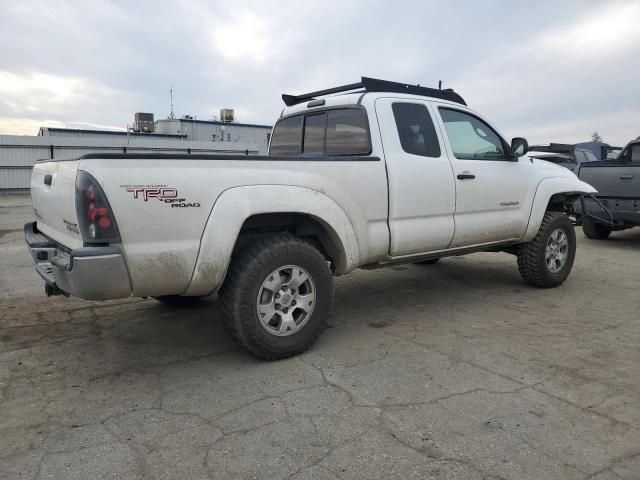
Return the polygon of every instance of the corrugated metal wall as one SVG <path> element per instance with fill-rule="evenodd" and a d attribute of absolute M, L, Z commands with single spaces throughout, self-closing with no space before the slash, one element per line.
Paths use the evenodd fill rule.
<path fill-rule="evenodd" d="M 242 142 L 213 142 L 177 140 L 154 137 L 143 138 L 137 137 L 125 138 L 86 138 L 68 137 L 18 136 L 0 135 L 0 190 L 15 190 L 28 189 L 30 185 L 30 178 L 32 166 L 40 159 L 63 159 L 76 158 L 82 155 L 92 153 L 116 152 L 143 153 L 148 152 L 185 154 L 194 153 L 237 153 L 266 154 L 266 146 Z"/>
<path fill-rule="evenodd" d="M 5 190 L 22 190 L 30 187 L 31 167 L 25 168 L 0 168 L 0 191 Z"/>

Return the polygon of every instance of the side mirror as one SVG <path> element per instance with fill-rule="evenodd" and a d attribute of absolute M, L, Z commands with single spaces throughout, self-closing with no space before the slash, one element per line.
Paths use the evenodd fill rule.
<path fill-rule="evenodd" d="M 526 139 L 521 137 L 514 137 L 511 142 L 511 152 L 514 159 L 516 159 L 524 155 L 528 152 L 529 148 L 528 143 Z"/>

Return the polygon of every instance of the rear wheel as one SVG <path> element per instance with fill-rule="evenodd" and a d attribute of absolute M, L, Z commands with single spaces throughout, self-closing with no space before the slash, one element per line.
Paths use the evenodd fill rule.
<path fill-rule="evenodd" d="M 566 215 L 556 212 L 547 212 L 544 217 L 540 228 L 536 236 L 532 241 L 518 246 L 517 254 L 519 271 L 523 279 L 532 285 L 543 288 L 555 287 L 563 283 L 571 271 L 575 257 L 576 244 L 575 233 L 572 222 Z"/>
<path fill-rule="evenodd" d="M 326 259 L 314 246 L 289 234 L 279 234 L 259 240 L 246 248 L 233 258 L 224 284 L 220 292 L 225 328 L 237 344 L 257 357 L 269 360 L 281 359 L 301 353 L 313 345 L 325 328 L 333 304 L 333 278 Z"/>
<path fill-rule="evenodd" d="M 591 239 L 604 239 L 608 238 L 612 231 L 610 227 L 596 221 L 589 217 L 584 218 L 582 228 L 585 236 Z"/>

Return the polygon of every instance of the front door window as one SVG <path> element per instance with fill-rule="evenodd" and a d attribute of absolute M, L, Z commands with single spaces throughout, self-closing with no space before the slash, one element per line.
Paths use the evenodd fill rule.
<path fill-rule="evenodd" d="M 455 158 L 463 160 L 507 160 L 505 145 L 498 135 L 484 122 L 476 117 L 457 110 L 445 108 L 439 109 Z"/>

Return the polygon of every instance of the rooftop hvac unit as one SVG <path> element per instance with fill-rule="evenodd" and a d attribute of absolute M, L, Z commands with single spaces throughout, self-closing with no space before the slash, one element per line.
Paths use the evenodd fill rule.
<path fill-rule="evenodd" d="M 220 121 L 222 122 L 229 123 L 234 121 L 234 110 L 225 108 L 220 110 Z"/>
<path fill-rule="evenodd" d="M 134 121 L 133 130 L 137 132 L 154 132 L 154 113 L 146 113 L 138 112 L 134 114 Z"/>

